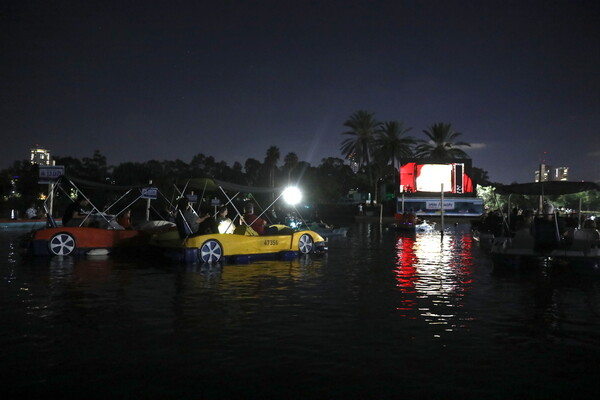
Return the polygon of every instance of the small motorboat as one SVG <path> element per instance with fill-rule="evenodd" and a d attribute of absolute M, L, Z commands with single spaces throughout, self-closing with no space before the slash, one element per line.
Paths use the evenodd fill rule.
<path fill-rule="evenodd" d="M 426 220 L 425 220 L 415 226 L 415 231 L 418 232 L 429 232 L 433 230 L 434 230 L 436 222 L 431 222 L 431 223 Z"/>
<path fill-rule="evenodd" d="M 415 214 L 409 213 L 400 213 L 395 215 L 396 222 L 392 225 L 396 228 L 395 229 L 400 231 L 415 232 L 429 232 L 433 230 L 435 226 L 435 222 L 431 222 L 431 223 L 426 220 L 421 220 L 417 218 Z"/>
<path fill-rule="evenodd" d="M 572 230 L 568 235 L 560 227 L 560 218 L 550 203 L 544 203 L 544 195 L 556 195 L 574 193 L 595 190 L 600 190 L 600 186 L 593 182 L 549 181 L 501 186 L 496 189 L 501 194 L 518 194 L 540 196 L 540 204 L 545 204 L 541 212 L 535 216 L 531 225 L 502 236 L 496 236 L 489 251 L 495 266 L 526 267 L 532 265 L 539 265 L 540 261 L 545 263 L 550 261 L 573 266 L 589 266 L 595 268 L 600 267 L 600 235 L 596 229 L 587 229 L 585 224 Z"/>
<path fill-rule="evenodd" d="M 600 244 L 596 241 L 592 241 L 585 239 L 579 239 L 579 233 L 584 233 L 580 230 L 576 230 L 573 242 L 569 244 L 560 243 L 554 248 L 538 248 L 533 238 L 529 240 L 520 238 L 503 237 L 494 239 L 490 252 L 494 265 L 507 267 L 525 267 L 538 264 L 542 261 L 550 261 L 573 266 L 583 266 L 597 268 L 600 266 Z"/>

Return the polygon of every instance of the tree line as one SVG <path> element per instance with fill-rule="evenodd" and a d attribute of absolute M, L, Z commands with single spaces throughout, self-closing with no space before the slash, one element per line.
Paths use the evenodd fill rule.
<path fill-rule="evenodd" d="M 289 184 L 297 184 L 301 187 L 305 197 L 313 202 L 322 203 L 335 202 L 352 190 L 367 190 L 362 174 L 355 174 L 343 159 L 332 157 L 324 158 L 318 166 L 313 166 L 306 162 L 300 161 L 295 153 L 289 153 L 285 156 L 283 165 L 277 166 L 280 156 L 279 149 L 275 146 L 270 146 L 263 161 L 252 158 L 247 159 L 243 165 L 237 162 L 231 165 L 200 153 L 194 156 L 189 163 L 179 160 L 151 160 L 144 162 L 125 162 L 114 166 L 108 165 L 106 157 L 97 149 L 91 157 L 78 158 L 57 156 L 52 158 L 56 164 L 64 166 L 66 175 L 70 177 L 122 186 L 147 184 L 150 182 L 163 193 L 170 193 L 173 189 L 173 184 L 194 177 L 206 177 L 249 186 L 277 187 Z M 38 184 L 38 165 L 25 160 L 14 162 L 12 166 L 0 172 L 0 206 L 2 217 L 7 218 L 11 209 L 18 209 L 21 213 L 33 202 L 41 203 L 40 199 L 44 196 L 47 186 Z"/>
<path fill-rule="evenodd" d="M 463 147 L 470 147 L 468 143 L 457 140 L 462 133 L 454 131 L 451 124 L 441 123 L 435 124 L 423 131 L 425 139 L 417 139 L 406 134 L 411 130 L 399 121 L 377 121 L 373 113 L 359 109 L 342 124 L 346 129 L 339 133 L 344 137 L 340 145 L 340 153 L 345 158 L 333 157 L 323 158 L 317 167 L 301 160 L 295 152 L 286 153 L 282 161 L 279 148 L 273 145 L 268 148 L 262 161 L 250 157 L 242 164 L 236 161 L 232 165 L 201 153 L 196 154 L 189 163 L 182 160 L 151 160 L 144 162 L 126 162 L 116 165 L 108 165 L 106 157 L 97 149 L 91 157 L 78 158 L 58 155 L 53 157 L 56 165 L 63 165 L 68 176 L 94 181 L 123 185 L 137 185 L 151 182 L 161 190 L 168 190 L 175 181 L 195 177 L 207 177 L 244 185 L 276 187 L 291 184 L 300 185 L 307 198 L 316 203 L 334 203 L 352 191 L 373 193 L 377 201 L 378 185 L 389 182 L 397 190 L 399 164 L 403 158 L 469 158 Z M 17 207 L 23 208 L 43 195 L 44 186 L 38 184 L 38 166 L 24 160 L 14 162 L 12 166 L 0 172 L 0 206 L 5 210 Z M 474 167 L 472 179 L 475 183 L 488 184 L 487 172 Z"/>

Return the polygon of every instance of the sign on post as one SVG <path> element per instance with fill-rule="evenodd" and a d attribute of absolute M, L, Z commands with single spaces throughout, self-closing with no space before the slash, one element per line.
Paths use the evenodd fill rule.
<path fill-rule="evenodd" d="M 38 184 L 49 184 L 53 183 L 62 175 L 64 175 L 64 166 L 53 166 L 39 165 L 39 175 Z"/>
<path fill-rule="evenodd" d="M 157 198 L 158 189 L 155 187 L 147 187 L 141 189 L 141 198 L 146 199 L 156 200 Z"/>

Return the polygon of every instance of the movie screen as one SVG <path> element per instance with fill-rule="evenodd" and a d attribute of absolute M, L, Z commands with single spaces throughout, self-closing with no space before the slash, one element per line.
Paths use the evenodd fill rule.
<path fill-rule="evenodd" d="M 472 193 L 473 189 L 472 182 L 466 171 L 471 167 L 468 163 L 462 162 L 440 163 L 430 163 L 406 162 L 400 166 L 400 191 L 405 193 L 436 192 L 440 192 L 443 184 L 443 192 L 459 194 Z"/>

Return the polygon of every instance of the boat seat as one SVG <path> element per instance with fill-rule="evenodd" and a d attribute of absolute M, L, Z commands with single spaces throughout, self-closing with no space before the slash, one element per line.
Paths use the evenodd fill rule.
<path fill-rule="evenodd" d="M 175 220 L 175 222 L 180 238 L 184 239 L 190 236 L 194 233 L 183 215 L 182 211 L 178 210 Z"/>
<path fill-rule="evenodd" d="M 259 235 L 254 229 L 249 226 L 245 225 L 240 225 L 235 228 L 235 229 L 233 233 L 238 235 L 253 236 L 259 236 Z"/>
<path fill-rule="evenodd" d="M 278 224 L 274 224 L 267 227 L 264 234 L 265 236 L 286 235 L 292 235 L 295 231 L 291 228 L 287 226 Z"/>

